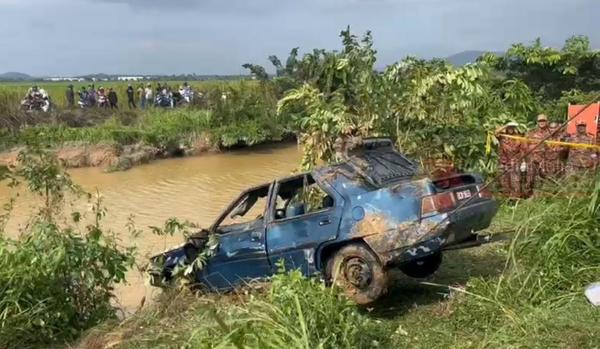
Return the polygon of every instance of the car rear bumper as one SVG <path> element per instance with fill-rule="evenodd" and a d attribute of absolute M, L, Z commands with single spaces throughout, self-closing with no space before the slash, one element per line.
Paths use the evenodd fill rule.
<path fill-rule="evenodd" d="M 460 248 L 461 243 L 475 241 L 479 242 L 475 245 L 479 245 L 493 241 L 484 239 L 477 239 L 476 232 L 488 228 L 498 209 L 498 203 L 494 200 L 489 199 L 476 202 L 454 211 L 450 214 L 446 215 L 438 215 L 427 219 L 435 226 L 434 233 L 425 240 L 404 248 L 389 252 L 386 257 L 386 264 L 396 265 L 405 263 L 412 260 L 421 258 L 444 249 Z"/>
<path fill-rule="evenodd" d="M 498 209 L 498 203 L 494 200 L 485 200 L 470 204 L 464 207 L 454 211 L 450 214 L 448 219 L 450 223 L 443 235 L 445 236 L 445 241 L 444 246 L 456 244 L 471 238 L 475 232 L 488 228 L 493 218 L 496 214 Z"/>

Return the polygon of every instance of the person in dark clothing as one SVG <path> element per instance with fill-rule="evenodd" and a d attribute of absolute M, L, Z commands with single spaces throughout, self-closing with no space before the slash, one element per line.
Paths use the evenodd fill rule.
<path fill-rule="evenodd" d="M 74 88 L 72 84 L 70 84 L 67 89 L 66 92 L 66 97 L 68 108 L 72 108 L 74 107 L 75 97 Z"/>
<path fill-rule="evenodd" d="M 81 108 L 88 107 L 88 91 L 87 91 L 85 86 L 82 86 L 80 91 L 78 92 L 79 96 L 79 105 Z"/>
<path fill-rule="evenodd" d="M 129 109 L 133 109 L 137 108 L 135 103 L 134 94 L 135 92 L 133 86 L 130 84 L 129 83 L 127 90 L 128 105 Z"/>
<path fill-rule="evenodd" d="M 118 104 L 117 106 L 118 100 L 118 98 L 116 92 L 112 89 L 114 88 L 109 88 L 109 91 L 107 96 L 110 106 L 111 109 L 118 109 Z"/>
<path fill-rule="evenodd" d="M 87 97 L 88 99 L 87 104 L 92 107 L 96 106 L 96 104 L 98 97 L 98 92 L 95 88 L 94 84 L 90 84 L 88 89 L 87 92 Z"/>

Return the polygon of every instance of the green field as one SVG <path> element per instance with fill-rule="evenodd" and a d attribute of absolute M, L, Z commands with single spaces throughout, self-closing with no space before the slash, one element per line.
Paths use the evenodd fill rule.
<path fill-rule="evenodd" d="M 162 149 L 191 143 L 201 134 L 208 135 L 215 147 L 228 147 L 239 144 L 244 145 L 251 145 L 274 140 L 281 140 L 285 135 L 290 135 L 289 120 L 276 117 L 277 92 L 272 86 L 260 84 L 253 81 L 238 80 L 240 81 L 212 81 L 191 83 L 194 90 L 203 94 L 202 98 L 196 98 L 192 105 L 171 109 L 153 108 L 130 110 L 127 106 L 126 94 L 127 82 L 112 82 L 104 87 L 111 86 L 116 89 L 120 99 L 120 109 L 116 111 L 95 108 L 81 109 L 77 108 L 71 109 L 66 108 L 65 90 L 68 83 L 40 84 L 58 105 L 51 113 L 29 113 L 19 110 L 19 101 L 31 84 L 11 83 L 0 85 L 0 150 L 7 150 L 14 147 L 35 142 L 42 142 L 47 145 L 58 146 L 66 143 L 127 145 L 141 142 Z M 170 82 L 170 86 L 178 86 L 184 82 Z M 222 98 L 224 93 L 228 99 Z"/>
<path fill-rule="evenodd" d="M 38 82 L 0 82 L 0 104 L 8 103 L 17 105 L 25 95 L 27 91 L 31 86 L 36 85 L 46 90 L 55 104 L 60 108 L 65 108 L 67 104 L 65 93 L 68 85 L 72 83 L 75 92 L 79 91 L 81 87 L 87 87 L 93 83 L 96 89 L 103 87 L 107 90 L 112 87 L 118 93 L 120 107 L 126 107 L 127 103 L 126 90 L 129 83 L 136 88 L 140 85 L 144 86 L 149 83 L 155 88 L 159 82 L 162 86 L 166 83 L 173 89 L 178 89 L 185 81 L 150 81 L 136 82 L 116 81 L 60 82 L 40 81 Z M 191 81 L 187 83 L 197 92 L 208 93 L 226 92 L 230 88 L 240 84 L 242 81 L 236 81 L 226 80 L 222 81 L 216 80 L 209 80 L 207 81 Z M 246 81 L 242 82 L 249 85 L 256 84 L 251 81 Z M 76 103 L 78 99 L 76 94 Z"/>

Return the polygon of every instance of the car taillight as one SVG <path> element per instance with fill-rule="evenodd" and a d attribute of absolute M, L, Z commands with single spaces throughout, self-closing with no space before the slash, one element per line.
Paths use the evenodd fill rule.
<path fill-rule="evenodd" d="M 456 203 L 454 196 L 452 192 L 447 192 L 438 194 L 425 197 L 422 200 L 422 208 L 421 213 L 423 217 L 432 213 L 442 213 L 447 212 L 454 208 Z"/>
<path fill-rule="evenodd" d="M 460 176 L 453 176 L 453 177 L 434 180 L 434 184 L 437 188 L 445 190 L 448 189 L 462 186 L 475 183 L 474 177 L 470 175 L 462 175 Z"/>
<path fill-rule="evenodd" d="M 493 197 L 491 191 L 487 189 L 487 187 L 482 186 L 478 186 L 477 188 L 479 197 L 481 198 L 488 199 L 492 199 Z"/>

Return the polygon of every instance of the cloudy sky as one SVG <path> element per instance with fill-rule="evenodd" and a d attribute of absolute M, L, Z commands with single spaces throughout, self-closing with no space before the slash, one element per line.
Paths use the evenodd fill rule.
<path fill-rule="evenodd" d="M 588 35 L 594 47 L 600 47 L 600 0 L 0 0 L 0 72 L 17 71 L 37 75 L 68 75 L 100 72 L 161 74 L 184 73 L 213 74 L 238 74 L 243 72 L 241 64 L 250 62 L 268 65 L 267 57 L 274 53 L 284 59 L 291 48 L 297 46 L 304 50 L 316 48 L 340 48 L 339 31 L 349 25 L 356 34 L 372 29 L 379 56 L 379 66 L 383 66 L 409 54 L 429 57 L 438 56 L 443 57 L 465 50 L 504 50 L 513 42 L 528 42 L 540 36 L 547 46 L 561 46 L 565 39 L 574 34 Z"/>

